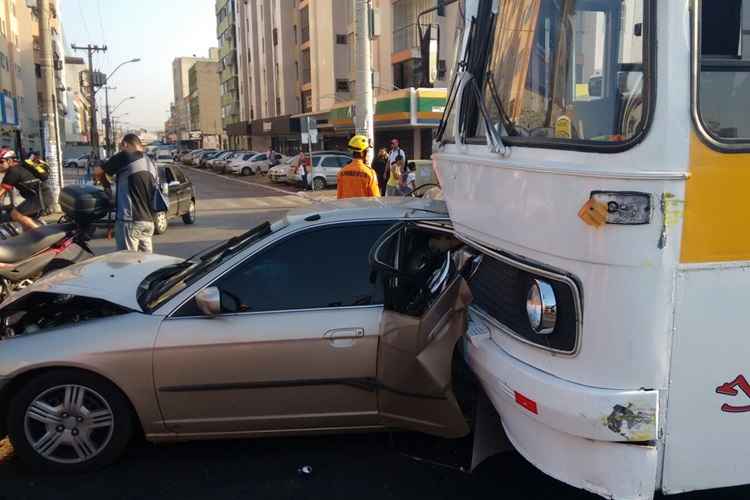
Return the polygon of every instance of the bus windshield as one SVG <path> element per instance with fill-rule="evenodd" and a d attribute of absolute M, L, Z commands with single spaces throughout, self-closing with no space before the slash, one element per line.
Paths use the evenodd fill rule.
<path fill-rule="evenodd" d="M 652 74 L 648 55 L 649 45 L 647 10 L 648 0 L 515 0 L 501 1 L 491 34 L 491 48 L 483 90 L 484 104 L 491 118 L 490 123 L 510 139 L 511 144 L 530 142 L 556 144 L 588 143 L 592 146 L 615 143 L 623 144 L 635 140 L 646 128 L 651 95 Z M 475 137 L 485 134 L 482 123 L 477 123 Z"/>

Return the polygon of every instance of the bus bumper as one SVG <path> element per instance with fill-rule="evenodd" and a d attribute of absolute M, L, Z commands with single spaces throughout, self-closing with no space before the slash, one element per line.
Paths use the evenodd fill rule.
<path fill-rule="evenodd" d="M 519 453 L 543 472 L 570 485 L 584 489 L 607 498 L 640 499 L 652 498 L 655 490 L 658 464 L 658 390 L 636 390 L 630 391 L 601 389 L 568 382 L 525 364 L 507 354 L 487 335 L 468 335 L 465 352 L 468 364 L 477 376 L 485 392 L 499 414 L 507 437 Z"/>

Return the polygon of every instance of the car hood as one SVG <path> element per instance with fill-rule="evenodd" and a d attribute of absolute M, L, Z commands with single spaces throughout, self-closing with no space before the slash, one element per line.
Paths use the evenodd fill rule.
<path fill-rule="evenodd" d="M 68 267 L 44 277 L 32 285 L 13 295 L 4 306 L 19 299 L 28 293 L 43 292 L 69 294 L 102 299 L 133 310 L 143 312 L 137 300 L 138 285 L 151 273 L 163 267 L 183 261 L 179 258 L 156 254 L 148 254 L 137 252 L 122 251 L 93 258 Z"/>

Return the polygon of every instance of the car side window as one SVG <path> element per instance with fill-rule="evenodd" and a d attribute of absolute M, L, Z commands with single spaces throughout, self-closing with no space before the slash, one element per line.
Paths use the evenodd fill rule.
<path fill-rule="evenodd" d="M 264 155 L 260 155 L 255 158 L 255 161 L 263 161 L 267 160 L 267 155 L 263 154 Z"/>
<path fill-rule="evenodd" d="M 351 159 L 347 157 L 343 156 L 339 156 L 338 158 L 337 156 L 338 163 L 340 167 L 343 167 L 347 165 L 351 162 Z"/>
<path fill-rule="evenodd" d="M 258 312 L 377 305 L 383 303 L 383 287 L 370 281 L 369 254 L 371 247 L 392 224 L 387 222 L 346 224 L 306 231 L 284 239 L 230 271 L 213 284 L 220 290 L 223 313 Z M 187 316 L 200 315 L 192 300 L 178 312 L 176 316 Z"/>
<path fill-rule="evenodd" d="M 322 158 L 323 157 L 317 156 L 312 158 L 312 166 L 314 167 L 318 167 Z"/>
<path fill-rule="evenodd" d="M 321 163 L 321 167 L 338 167 L 339 163 L 336 157 L 329 156 L 324 158 Z"/>
<path fill-rule="evenodd" d="M 167 183 L 171 183 L 176 180 L 170 168 L 165 168 L 164 173 L 165 173 L 165 177 L 164 178 Z"/>
<path fill-rule="evenodd" d="M 187 182 L 186 178 L 183 172 L 179 169 L 172 169 L 173 172 L 177 181 L 182 184 L 183 183 Z"/>

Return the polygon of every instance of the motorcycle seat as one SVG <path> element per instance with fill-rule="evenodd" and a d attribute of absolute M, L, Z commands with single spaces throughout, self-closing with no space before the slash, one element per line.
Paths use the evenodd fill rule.
<path fill-rule="evenodd" d="M 54 224 L 42 226 L 36 229 L 25 231 L 19 235 L 0 242 L 0 262 L 5 263 L 15 263 L 23 260 L 53 245 L 59 241 L 70 231 L 74 229 L 76 225 L 72 223 Z"/>

